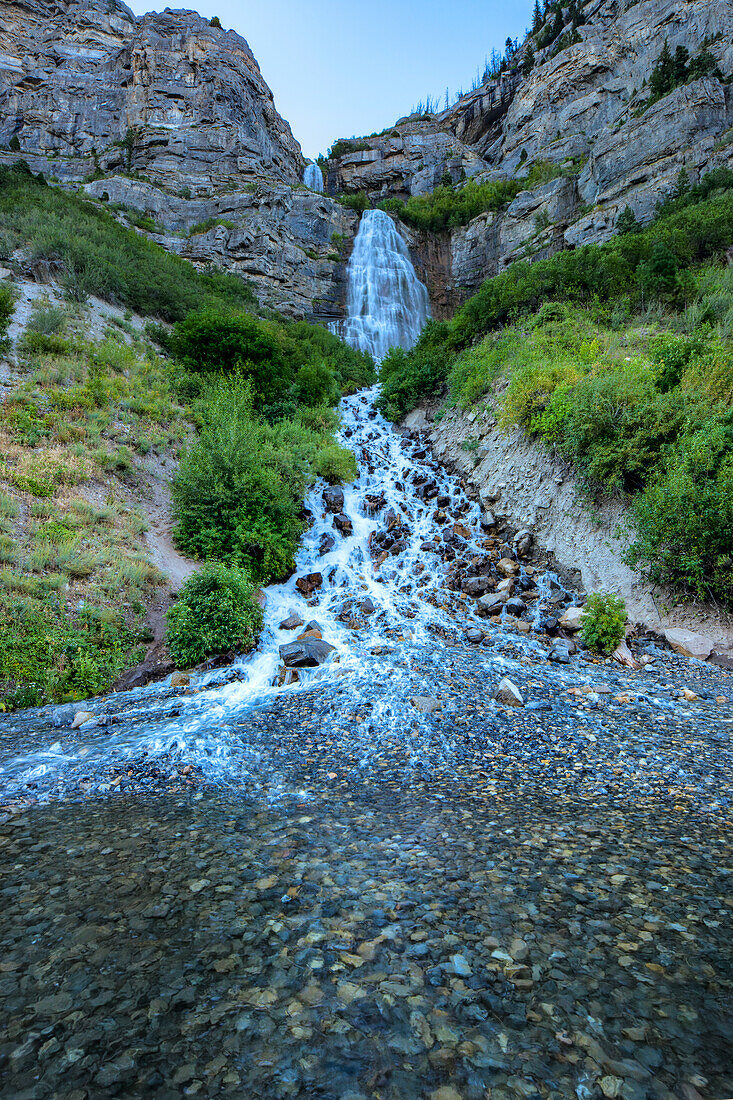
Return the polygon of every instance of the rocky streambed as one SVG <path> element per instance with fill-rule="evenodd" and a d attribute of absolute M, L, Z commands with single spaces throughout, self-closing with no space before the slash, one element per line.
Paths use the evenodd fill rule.
<path fill-rule="evenodd" d="M 8 716 L 0 728 L 1 841 L 3 854 L 0 983 L 7 1030 L 0 1040 L 0 1095 L 10 1097 L 231 1096 L 504 1100 L 515 1097 L 712 1099 L 733 1094 L 731 770 L 733 682 L 728 671 L 678 656 L 643 636 L 630 639 L 632 663 L 595 660 L 576 643 L 579 594 L 568 590 L 526 533 L 503 530 L 456 479 L 434 466 L 420 443 L 400 437 L 374 413 L 369 394 L 345 402 L 343 432 L 359 459 L 360 479 L 345 491 L 318 486 L 307 504 L 314 518 L 291 582 L 269 590 L 260 652 L 232 667 L 91 702 L 72 730 L 80 706 Z"/>

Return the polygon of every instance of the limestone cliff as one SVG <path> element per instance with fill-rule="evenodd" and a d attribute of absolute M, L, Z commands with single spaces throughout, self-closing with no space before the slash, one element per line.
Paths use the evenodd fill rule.
<path fill-rule="evenodd" d="M 560 40 L 538 49 L 530 73 L 523 72 L 528 42 L 515 58 L 515 67 L 498 80 L 487 81 L 441 114 L 405 117 L 389 132 L 340 145 L 340 155 L 327 163 L 330 192 L 367 190 L 371 200 L 425 194 L 449 175 L 455 183 L 465 176 L 479 179 L 526 178 L 540 163 L 548 181 L 521 193 L 505 212 L 484 215 L 449 233 L 450 271 L 445 272 L 445 249 L 423 243 L 421 252 L 439 256 L 438 266 L 427 276 L 436 288 L 434 300 L 442 312 L 474 292 L 482 281 L 517 259 L 537 259 L 559 249 L 608 239 L 623 208 L 629 204 L 642 222 L 650 219 L 659 200 L 672 189 L 682 167 L 693 180 L 716 166 L 733 164 L 733 87 L 713 74 L 689 81 L 652 104 L 647 82 L 667 40 L 671 52 L 684 45 L 692 58 L 709 49 L 725 79 L 733 73 L 733 6 L 729 0 L 592 0 L 582 8 L 583 21 L 564 49 Z"/>
<path fill-rule="evenodd" d="M 48 175 L 63 180 L 82 179 L 95 170 L 144 173 L 161 186 L 202 194 L 263 179 L 299 183 L 304 159 L 287 123 L 277 113 L 270 91 L 246 42 L 236 33 L 217 28 L 194 12 L 167 9 L 138 18 L 119 0 L 11 0 L 5 3 L 0 30 L 0 145 L 13 146 Z"/>

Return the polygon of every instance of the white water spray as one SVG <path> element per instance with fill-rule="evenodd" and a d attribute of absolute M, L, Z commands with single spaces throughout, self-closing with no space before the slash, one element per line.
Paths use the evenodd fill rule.
<path fill-rule="evenodd" d="M 378 363 L 383 359 L 391 347 L 398 346 L 408 349 L 414 346 L 430 314 L 429 296 L 426 287 L 419 281 L 409 255 L 408 247 L 389 214 L 379 210 L 367 210 L 363 216 L 348 267 L 347 317 L 339 327 L 339 333 L 350 346 L 370 353 Z"/>
<path fill-rule="evenodd" d="M 324 181 L 322 172 L 319 166 L 314 161 L 306 166 L 304 174 L 304 182 L 305 186 L 320 193 L 324 193 Z"/>

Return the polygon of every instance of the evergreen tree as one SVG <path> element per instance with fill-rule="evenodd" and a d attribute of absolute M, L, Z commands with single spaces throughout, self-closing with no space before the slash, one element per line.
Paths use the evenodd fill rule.
<path fill-rule="evenodd" d="M 627 205 L 619 217 L 616 224 L 616 230 L 619 236 L 640 232 L 642 228 L 631 207 Z"/>
<path fill-rule="evenodd" d="M 540 7 L 539 0 L 535 0 L 535 5 L 533 14 L 532 29 L 533 34 L 538 32 L 544 23 L 544 19 Z"/>
<path fill-rule="evenodd" d="M 563 14 L 561 4 L 556 9 L 551 34 L 551 40 L 556 39 L 563 32 L 564 26 Z"/>
<path fill-rule="evenodd" d="M 523 62 L 523 72 L 527 75 L 531 72 L 535 64 L 535 54 L 530 43 L 526 49 Z"/>
<path fill-rule="evenodd" d="M 658 99 L 672 91 L 674 87 L 675 71 L 675 62 L 670 51 L 668 40 L 665 39 L 664 47 L 657 61 L 650 77 L 649 85 L 654 98 Z"/>
<path fill-rule="evenodd" d="M 674 57 L 674 82 L 676 86 L 684 84 L 687 78 L 688 73 L 689 51 L 685 46 L 680 45 L 676 49 Z"/>

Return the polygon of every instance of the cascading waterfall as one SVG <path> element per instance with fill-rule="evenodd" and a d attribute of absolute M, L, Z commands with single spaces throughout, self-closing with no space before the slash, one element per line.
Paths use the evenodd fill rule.
<path fill-rule="evenodd" d="M 304 182 L 305 186 L 320 193 L 324 192 L 324 181 L 322 172 L 319 166 L 314 161 L 306 166 L 304 174 Z"/>
<path fill-rule="evenodd" d="M 381 210 L 368 210 L 363 215 L 348 267 L 347 317 L 338 329 L 343 339 L 354 348 L 371 353 L 377 363 L 383 359 L 391 347 L 398 346 L 407 349 L 413 347 L 430 315 L 429 297 L 426 287 L 419 281 L 409 255 L 408 247 L 391 217 Z"/>

